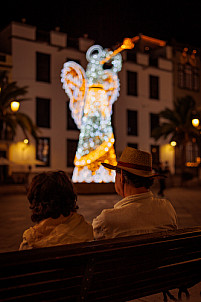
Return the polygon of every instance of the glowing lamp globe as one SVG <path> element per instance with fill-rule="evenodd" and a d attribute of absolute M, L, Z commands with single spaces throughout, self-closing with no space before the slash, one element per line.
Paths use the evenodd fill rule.
<path fill-rule="evenodd" d="M 170 143 L 172 147 L 175 147 L 177 145 L 176 141 L 171 141 L 171 143 Z"/>
<path fill-rule="evenodd" d="M 192 121 L 192 125 L 195 127 L 198 127 L 200 122 L 198 118 L 194 118 Z"/>
<path fill-rule="evenodd" d="M 28 144 L 29 143 L 28 139 L 24 139 L 24 144 Z"/>
<path fill-rule="evenodd" d="M 11 109 L 13 112 L 17 112 L 19 109 L 20 103 L 17 101 L 12 101 L 11 104 Z"/>

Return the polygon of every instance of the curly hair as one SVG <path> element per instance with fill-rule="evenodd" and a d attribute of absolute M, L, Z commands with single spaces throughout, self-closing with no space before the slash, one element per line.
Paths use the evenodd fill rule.
<path fill-rule="evenodd" d="M 78 208 L 76 204 L 77 196 L 74 190 L 73 185 L 71 181 L 64 171 L 52 171 L 48 172 L 44 172 L 39 174 L 34 177 L 28 189 L 27 196 L 30 203 L 30 208 L 32 212 L 31 218 L 33 222 L 40 222 L 40 221 L 50 217 L 55 219 L 62 215 L 66 217 L 72 212 L 76 212 Z"/>
<path fill-rule="evenodd" d="M 129 172 L 125 170 L 122 170 L 124 178 L 125 178 L 126 183 L 134 185 L 136 188 L 145 187 L 147 189 L 148 189 L 153 185 L 154 181 L 152 177 L 142 177 Z M 116 171 L 116 173 L 121 173 L 121 169 L 117 168 Z"/>

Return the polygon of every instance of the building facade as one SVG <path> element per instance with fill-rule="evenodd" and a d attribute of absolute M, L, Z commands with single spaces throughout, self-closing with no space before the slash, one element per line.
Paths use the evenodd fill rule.
<path fill-rule="evenodd" d="M 0 51 L 12 56 L 12 80 L 17 82 L 19 86 L 28 86 L 28 96 L 29 100 L 21 104 L 20 110 L 28 114 L 40 129 L 40 139 L 36 142 L 30 137 L 30 144 L 35 146 L 35 153 L 36 159 L 44 162 L 44 166 L 33 166 L 32 171 L 37 173 L 44 170 L 61 169 L 71 174 L 73 169 L 73 162 L 79 136 L 79 132 L 73 120 L 68 106 L 69 100 L 62 87 L 60 79 L 61 70 L 65 62 L 69 60 L 77 62 L 85 69 L 87 64 L 86 59 L 86 51 L 95 42 L 83 36 L 77 40 L 69 40 L 67 34 L 56 30 L 48 33 L 38 32 L 37 28 L 26 24 L 12 22 L 7 28 L 0 33 Z M 123 52 L 123 67 L 119 75 L 121 88 L 119 97 L 113 106 L 113 123 L 115 138 L 115 147 L 118 158 L 126 145 L 152 152 L 155 165 L 160 160 L 168 160 L 174 174 L 174 151 L 163 139 L 156 143 L 151 135 L 152 129 L 160 124 L 158 113 L 166 107 L 172 108 L 174 98 L 172 48 L 163 41 L 141 35 L 140 39 L 133 50 Z M 24 137 L 19 128 L 14 144 L 23 141 Z M 16 166 L 13 171 L 25 170 L 27 167 Z"/>
<path fill-rule="evenodd" d="M 166 160 L 170 161 L 172 172 L 174 172 L 174 159 L 172 149 L 169 145 L 170 150 L 161 149 L 159 145 L 166 145 L 166 142 L 162 140 L 156 143 L 151 134 L 152 130 L 159 125 L 159 117 L 158 113 L 166 107 L 172 108 L 173 100 L 173 72 L 171 47 L 167 46 L 165 42 L 160 40 L 141 35 L 139 41 L 134 49 L 123 54 L 124 60 L 122 71 L 120 75 L 121 89 L 119 100 L 115 105 L 115 125 L 117 141 L 117 150 L 121 152 L 124 147 L 128 145 L 148 151 L 152 153 L 154 164 L 157 164 L 159 160 Z M 121 127 L 118 126 L 121 120 Z"/>
<path fill-rule="evenodd" d="M 174 100 L 184 98 L 188 96 L 192 97 L 196 103 L 196 107 L 200 112 L 201 108 L 201 101 L 200 78 L 201 63 L 200 58 L 200 49 L 194 47 L 189 45 L 181 44 L 175 42 L 172 44 L 173 54 L 173 86 Z M 190 141 L 189 141 L 186 147 L 186 166 L 192 169 L 188 170 L 196 175 L 197 171 L 200 161 L 201 143 L 194 138 Z M 180 154 L 179 147 L 176 147 L 175 162 L 175 166 L 176 172 L 180 173 Z M 195 111 L 195 118 L 198 117 Z"/>

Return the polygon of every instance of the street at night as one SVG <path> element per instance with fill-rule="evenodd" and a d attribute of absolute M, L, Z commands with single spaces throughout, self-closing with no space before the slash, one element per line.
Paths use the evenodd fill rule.
<path fill-rule="evenodd" d="M 10 189 L 10 194 L 6 193 L 6 188 L 1 187 L 1 192 L 4 192 L 1 197 L 0 208 L 0 221 L 1 235 L 0 252 L 6 252 L 13 251 L 18 249 L 22 238 L 23 231 L 33 224 L 30 218 L 30 213 L 28 201 L 24 192 L 24 188 L 17 186 L 12 194 Z M 165 195 L 172 203 L 177 213 L 179 225 L 180 228 L 193 227 L 201 225 L 201 201 L 200 203 L 201 188 L 196 184 L 190 185 L 189 183 L 188 187 L 183 188 L 179 187 L 172 187 L 165 190 Z M 100 213 L 103 208 L 111 208 L 121 198 L 115 194 L 107 195 L 78 195 L 78 199 L 79 211 L 89 222 Z M 201 283 L 199 283 L 189 290 L 191 297 L 189 302 L 200 302 L 200 298 Z M 162 302 L 162 294 L 156 294 L 151 296 L 135 300 L 135 302 Z M 153 192 L 156 194 L 158 190 L 158 185 L 153 185 Z M 173 290 L 171 294 L 177 295 L 177 290 Z"/>
<path fill-rule="evenodd" d="M 136 302 L 201 301 L 201 133 L 201 1 L 185 1 L 164 2 L 162 6 L 156 2 L 110 1 L 59 1 L 48 3 L 22 1 L 3 3 L 3 12 L 0 22 L 0 236 L 1 276 L 0 301 L 14 300 L 25 301 L 105 301 L 124 302 L 131 299 Z"/>

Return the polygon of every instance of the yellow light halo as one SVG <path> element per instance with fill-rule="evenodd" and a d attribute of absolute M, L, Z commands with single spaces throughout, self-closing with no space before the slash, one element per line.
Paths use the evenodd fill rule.
<path fill-rule="evenodd" d="M 100 158 L 101 157 L 105 155 L 112 147 L 114 143 L 114 138 L 113 134 L 112 134 L 108 141 L 103 143 L 96 149 L 92 151 L 89 154 L 82 156 L 79 160 L 76 155 L 74 161 L 75 166 L 79 167 L 85 166 L 94 162 Z M 111 144 L 111 146 L 108 146 L 108 144 Z"/>
<path fill-rule="evenodd" d="M 101 84 L 94 84 L 89 87 L 89 91 L 86 98 L 84 111 L 85 113 L 90 112 L 92 112 L 91 113 L 96 111 L 99 110 L 103 116 L 103 118 L 106 114 L 107 111 L 109 115 L 108 102 L 108 100 L 106 92 L 103 88 L 103 85 Z M 92 98 L 90 97 L 94 97 L 95 103 L 96 101 L 96 106 L 92 106 Z M 100 102 L 97 102 L 98 101 Z"/>
<path fill-rule="evenodd" d="M 170 143 L 172 147 L 175 147 L 177 145 L 176 141 L 171 141 L 171 143 Z"/>
<path fill-rule="evenodd" d="M 113 52 L 107 57 L 100 62 L 100 64 L 103 64 L 110 60 L 110 59 L 120 52 L 125 49 L 132 49 L 134 46 L 134 42 L 133 44 L 132 39 L 128 38 L 125 38 L 122 45 Z"/>
<path fill-rule="evenodd" d="M 11 104 L 11 109 L 13 112 L 17 112 L 19 109 L 20 103 L 17 101 L 12 101 Z"/>
<path fill-rule="evenodd" d="M 100 160 L 90 163 L 92 164 L 88 164 L 85 166 L 79 166 L 75 168 L 77 168 L 79 173 L 84 169 L 86 169 L 86 168 L 92 172 L 92 175 L 95 175 L 96 171 L 100 168 L 102 162 L 103 163 L 110 163 L 112 165 L 116 166 L 117 164 L 116 157 L 115 153 L 114 148 L 110 148 L 103 156 L 98 159 Z M 108 174 L 111 175 L 112 171 L 112 170 L 107 169 Z M 109 158 L 110 160 L 107 159 Z"/>
<path fill-rule="evenodd" d="M 194 118 L 192 121 L 192 125 L 195 127 L 198 127 L 200 123 L 199 119 L 198 118 Z"/>

